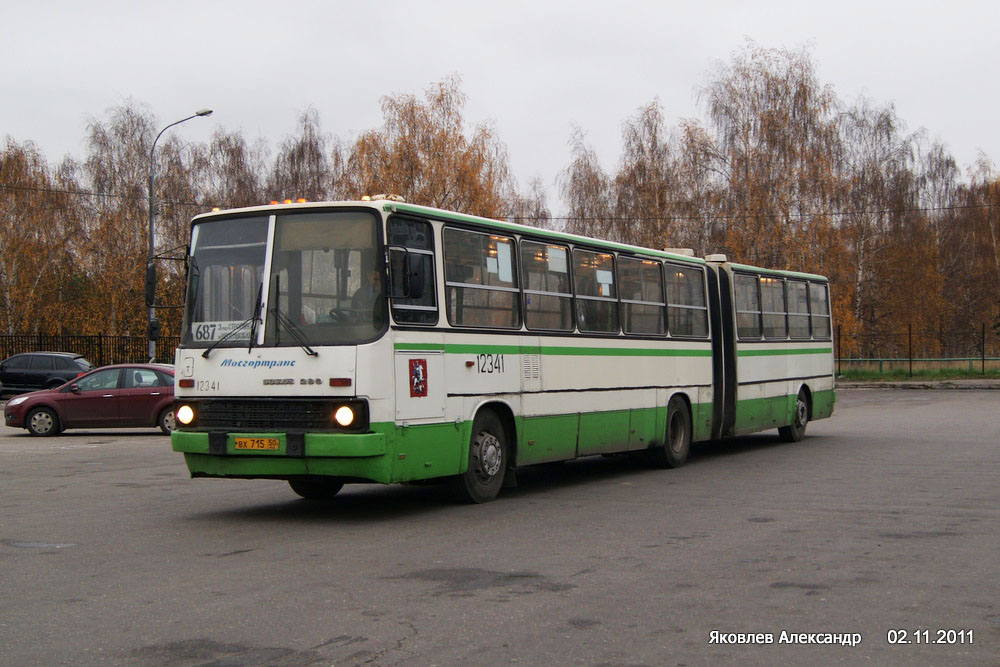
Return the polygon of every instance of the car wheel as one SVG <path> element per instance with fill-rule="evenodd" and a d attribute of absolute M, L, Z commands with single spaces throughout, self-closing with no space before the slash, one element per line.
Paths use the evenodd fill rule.
<path fill-rule="evenodd" d="M 159 427 L 163 433 L 168 435 L 176 429 L 176 423 L 174 409 L 171 405 L 161 411 L 158 417 L 157 422 Z"/>
<path fill-rule="evenodd" d="M 61 430 L 61 426 L 57 415 L 51 408 L 43 407 L 32 410 L 26 417 L 26 427 L 30 434 L 34 436 L 54 436 L 59 434 Z"/>

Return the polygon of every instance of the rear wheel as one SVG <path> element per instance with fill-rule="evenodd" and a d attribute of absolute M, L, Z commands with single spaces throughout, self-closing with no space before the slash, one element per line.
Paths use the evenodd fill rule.
<path fill-rule="evenodd" d="M 26 422 L 26 427 L 30 434 L 34 436 L 54 436 L 59 434 L 61 430 L 61 426 L 57 415 L 51 408 L 43 407 L 32 411 L 27 415 Z"/>
<path fill-rule="evenodd" d="M 477 415 L 474 421 L 470 440 L 468 466 L 466 471 L 455 480 L 455 492 L 461 501 L 473 503 L 485 503 L 495 498 L 503 484 L 508 464 L 509 451 L 505 430 L 499 418 L 492 411 L 484 410 Z"/>
<path fill-rule="evenodd" d="M 157 421 L 159 427 L 163 433 L 168 435 L 176 429 L 176 423 L 174 409 L 172 406 L 166 408 L 160 412 Z"/>
<path fill-rule="evenodd" d="M 649 459 L 654 466 L 662 468 L 675 468 L 684 464 L 689 454 L 692 434 L 691 419 L 686 402 L 679 396 L 675 396 L 670 399 L 667 408 L 667 421 L 664 445 L 659 447 L 649 450 Z"/>
<path fill-rule="evenodd" d="M 309 500 L 328 500 L 333 498 L 343 488 L 343 483 L 334 478 L 319 476 L 313 476 L 311 477 L 301 477 L 288 480 L 289 485 L 294 492 L 303 498 Z"/>
<path fill-rule="evenodd" d="M 809 409 L 808 400 L 804 390 L 800 390 L 796 399 L 792 424 L 787 426 L 779 427 L 779 435 L 785 442 L 799 442 L 804 436 L 808 421 Z"/>

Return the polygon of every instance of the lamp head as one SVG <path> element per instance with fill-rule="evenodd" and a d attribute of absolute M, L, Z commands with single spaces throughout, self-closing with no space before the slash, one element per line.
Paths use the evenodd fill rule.
<path fill-rule="evenodd" d="M 201 109 L 203 110 L 196 111 L 195 114 L 196 116 L 203 117 L 211 115 L 214 111 L 211 109 Z"/>

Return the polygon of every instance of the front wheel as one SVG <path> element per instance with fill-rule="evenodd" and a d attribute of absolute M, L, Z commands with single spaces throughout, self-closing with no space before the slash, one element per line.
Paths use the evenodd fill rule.
<path fill-rule="evenodd" d="M 673 396 L 667 404 L 667 420 L 664 445 L 649 450 L 649 459 L 654 466 L 662 468 L 677 468 L 685 463 L 690 451 L 692 432 L 691 418 L 686 402 L 679 396 Z"/>
<path fill-rule="evenodd" d="M 801 441 L 804 436 L 808 421 L 809 409 L 808 400 L 804 390 L 800 390 L 797 397 L 794 411 L 793 422 L 791 425 L 779 427 L 779 435 L 781 439 L 787 442 L 796 442 Z"/>
<path fill-rule="evenodd" d="M 460 500 L 471 503 L 485 503 L 495 498 L 503 484 L 508 464 L 509 450 L 505 430 L 499 418 L 492 411 L 484 410 L 477 415 L 474 421 L 470 440 L 467 470 L 455 480 L 455 491 Z"/>
<path fill-rule="evenodd" d="M 311 477 L 301 477 L 288 480 L 289 485 L 294 492 L 306 500 L 315 500 L 320 501 L 332 499 L 343 488 L 343 483 L 334 478 L 321 476 L 313 476 Z"/>
<path fill-rule="evenodd" d="M 26 427 L 30 434 L 34 436 L 54 436 L 59 434 L 61 430 L 61 426 L 57 415 L 51 408 L 43 407 L 34 410 L 27 415 L 26 422 Z"/>

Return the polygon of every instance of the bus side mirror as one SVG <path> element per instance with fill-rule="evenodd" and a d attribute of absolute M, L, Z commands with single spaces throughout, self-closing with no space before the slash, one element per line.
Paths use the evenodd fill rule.
<path fill-rule="evenodd" d="M 426 279 L 425 263 L 421 254 L 408 252 L 405 248 L 391 248 L 389 253 L 390 267 L 390 288 L 389 295 L 394 298 L 409 299 L 419 299 L 423 296 L 424 286 Z"/>
<path fill-rule="evenodd" d="M 406 256 L 406 265 L 407 289 L 408 297 L 412 299 L 420 299 L 423 295 L 425 279 L 424 263 L 422 255 L 408 252 Z"/>

